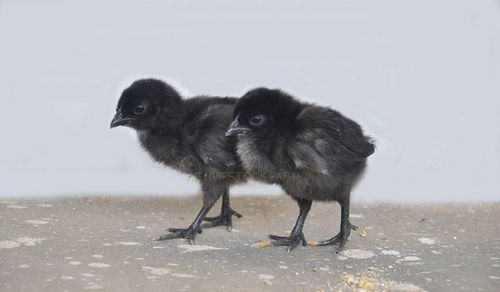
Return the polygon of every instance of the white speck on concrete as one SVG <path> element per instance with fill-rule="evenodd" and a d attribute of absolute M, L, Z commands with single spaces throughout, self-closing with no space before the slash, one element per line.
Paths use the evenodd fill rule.
<path fill-rule="evenodd" d="M 39 220 L 25 220 L 25 222 L 30 224 L 37 225 L 43 225 L 48 223 L 47 221 Z"/>
<path fill-rule="evenodd" d="M 141 245 L 141 243 L 135 242 L 115 242 L 116 245 L 131 246 Z"/>
<path fill-rule="evenodd" d="M 366 259 L 374 257 L 374 253 L 370 251 L 358 249 L 349 249 L 345 251 L 342 254 L 350 258 L 357 259 Z"/>
<path fill-rule="evenodd" d="M 6 240 L 4 241 L 0 241 L 0 249 L 7 249 L 16 248 L 20 246 L 21 245 L 20 243 L 15 241 Z"/>
<path fill-rule="evenodd" d="M 18 209 L 25 209 L 29 207 L 19 205 L 11 204 L 6 206 L 7 208 Z"/>
<path fill-rule="evenodd" d="M 103 255 L 99 254 L 95 254 L 91 256 L 94 258 L 101 259 L 103 258 Z"/>
<path fill-rule="evenodd" d="M 170 275 L 172 276 L 182 278 L 191 278 L 206 279 L 205 277 L 202 277 L 194 275 L 181 273 L 174 273 Z"/>
<path fill-rule="evenodd" d="M 13 240 L 0 241 L 0 249 L 7 249 L 16 248 L 22 245 L 29 246 L 34 246 L 38 243 L 46 239 L 42 238 L 38 238 L 20 237 L 20 238 Z"/>
<path fill-rule="evenodd" d="M 72 280 L 75 278 L 71 276 L 61 276 L 61 279 L 64 280 Z"/>
<path fill-rule="evenodd" d="M 431 245 L 435 244 L 435 240 L 430 238 L 424 237 L 417 239 L 422 243 L 426 244 Z"/>
<path fill-rule="evenodd" d="M 361 214 L 350 214 L 349 217 L 352 218 L 363 218 L 363 215 Z"/>
<path fill-rule="evenodd" d="M 168 266 L 177 266 L 180 264 L 174 263 L 167 263 Z"/>
<path fill-rule="evenodd" d="M 47 208 L 53 207 L 53 205 L 51 204 L 44 204 L 43 203 L 35 205 L 38 207 Z"/>
<path fill-rule="evenodd" d="M 109 264 L 101 263 L 89 263 L 88 265 L 89 267 L 100 268 L 107 268 L 111 266 Z"/>
<path fill-rule="evenodd" d="M 147 271 L 151 274 L 153 275 L 157 275 L 159 276 L 163 275 L 168 274 L 170 273 L 170 269 L 162 268 L 156 268 L 148 266 L 144 266 L 143 265 L 142 270 Z"/>
<path fill-rule="evenodd" d="M 79 261 L 70 261 L 69 264 L 77 266 L 75 265 L 81 265 L 81 262 Z"/>
<path fill-rule="evenodd" d="M 270 280 L 272 280 L 276 277 L 275 276 L 266 274 L 259 274 L 258 276 L 259 280 L 261 280 L 265 282 L 265 283 L 269 285 L 273 285 L 273 282 Z"/>
<path fill-rule="evenodd" d="M 496 276 L 489 276 L 490 279 L 500 279 L 500 277 Z"/>
<path fill-rule="evenodd" d="M 26 246 L 34 246 L 38 243 L 46 239 L 44 238 L 35 238 L 25 237 L 21 237 L 17 239 L 17 243 L 18 242 Z"/>
<path fill-rule="evenodd" d="M 382 249 L 381 254 L 385 255 L 389 255 L 396 256 L 400 255 L 400 252 L 395 250 L 383 250 Z"/>
<path fill-rule="evenodd" d="M 90 273 L 83 273 L 80 275 L 87 278 L 94 277 L 95 277 L 95 275 Z"/>
<path fill-rule="evenodd" d="M 275 276 L 266 274 L 259 274 L 258 276 L 260 280 L 271 280 L 275 278 Z"/>
<path fill-rule="evenodd" d="M 405 261 L 417 261 L 421 259 L 422 258 L 420 258 L 416 256 L 406 256 L 402 259 Z"/>
<path fill-rule="evenodd" d="M 110 243 L 103 243 L 102 246 L 107 246 L 108 247 L 113 245 Z"/>
<path fill-rule="evenodd" d="M 139 229 L 146 229 L 146 227 L 144 226 L 137 226 L 134 228 Z"/>
<path fill-rule="evenodd" d="M 88 286 L 84 287 L 84 289 L 89 290 L 98 290 L 103 288 L 103 286 L 97 284 L 92 282 L 90 282 L 89 281 Z"/>
<path fill-rule="evenodd" d="M 72 257 L 68 256 L 64 257 L 65 260 L 69 260 L 74 259 Z"/>
<path fill-rule="evenodd" d="M 202 245 L 193 245 L 185 244 L 183 245 L 178 245 L 178 249 L 179 248 L 185 249 L 184 253 L 191 252 L 195 252 L 211 250 L 226 250 L 229 248 L 221 248 L 212 246 Z"/>
<path fill-rule="evenodd" d="M 17 266 L 20 268 L 24 268 L 22 269 L 27 268 L 28 268 L 31 266 L 26 264 L 22 264 Z"/>
<path fill-rule="evenodd" d="M 394 291 L 409 292 L 419 292 L 424 291 L 423 289 L 413 284 L 405 283 L 401 283 L 399 284 L 395 284 L 395 285 L 391 287 L 390 291 Z"/>

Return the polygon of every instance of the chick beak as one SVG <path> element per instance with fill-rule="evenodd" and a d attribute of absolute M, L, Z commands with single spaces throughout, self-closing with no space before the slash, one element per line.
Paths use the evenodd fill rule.
<path fill-rule="evenodd" d="M 128 120 L 129 119 L 124 118 L 121 110 L 118 110 L 115 115 L 111 122 L 110 127 L 111 128 L 113 128 L 127 124 Z"/>
<path fill-rule="evenodd" d="M 225 134 L 226 137 L 237 136 L 235 135 L 242 134 L 251 130 L 251 129 L 245 126 L 240 125 L 237 118 L 229 125 L 229 126 Z"/>

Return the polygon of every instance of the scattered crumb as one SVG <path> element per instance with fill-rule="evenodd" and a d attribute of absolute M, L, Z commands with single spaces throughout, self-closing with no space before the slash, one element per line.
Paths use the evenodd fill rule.
<path fill-rule="evenodd" d="M 425 290 L 413 284 L 407 283 L 398 283 L 391 281 L 383 279 L 378 279 L 375 275 L 371 276 L 361 275 L 363 274 L 356 275 L 344 274 L 340 277 L 345 287 L 349 288 L 354 291 L 389 291 L 412 292 L 420 292 Z"/>
<path fill-rule="evenodd" d="M 362 237 L 366 237 L 367 235 L 367 234 L 366 230 L 360 230 L 359 234 L 361 238 Z"/>
<path fill-rule="evenodd" d="M 318 245 L 318 241 L 309 241 L 308 244 L 309 246 L 316 247 Z"/>
<path fill-rule="evenodd" d="M 252 245 L 254 246 L 262 248 L 264 248 L 272 246 L 272 245 L 271 241 L 267 240 L 262 240 L 257 243 Z"/>

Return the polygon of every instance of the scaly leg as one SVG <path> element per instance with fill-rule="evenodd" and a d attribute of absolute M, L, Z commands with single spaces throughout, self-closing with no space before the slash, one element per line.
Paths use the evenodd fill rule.
<path fill-rule="evenodd" d="M 230 231 L 232 230 L 232 215 L 236 216 L 237 218 L 241 218 L 242 216 L 241 214 L 235 211 L 230 208 L 229 192 L 227 188 L 226 188 L 223 194 L 221 209 L 220 215 L 215 217 L 205 217 L 203 220 L 209 222 L 202 225 L 201 227 L 204 228 L 214 227 L 222 225 L 227 227 L 227 230 Z"/>
<path fill-rule="evenodd" d="M 349 216 L 349 210 L 350 200 L 348 196 L 347 198 L 339 202 L 341 206 L 341 217 L 340 232 L 335 236 L 330 239 L 321 241 L 317 243 L 317 246 L 325 246 L 339 244 L 335 251 L 335 253 L 339 252 L 344 248 L 348 238 L 352 230 L 356 230 L 358 227 L 350 223 Z"/>
<path fill-rule="evenodd" d="M 272 243 L 276 246 L 288 246 L 288 252 L 292 251 L 301 242 L 303 246 L 307 245 L 304 235 L 302 231 L 307 215 L 312 205 L 312 201 L 304 199 L 299 199 L 297 200 L 299 207 L 299 215 L 297 219 L 296 223 L 289 237 L 285 237 L 273 235 L 268 236 L 275 241 Z"/>
<path fill-rule="evenodd" d="M 203 206 L 198 214 L 192 223 L 188 228 L 184 229 L 171 228 L 167 230 L 171 233 L 160 236 L 156 241 L 164 240 L 168 240 L 178 238 L 186 238 L 190 244 L 194 244 L 194 239 L 197 233 L 201 233 L 201 224 L 203 220 L 220 196 L 224 194 L 227 190 L 227 186 L 220 183 L 216 181 L 207 180 L 205 181 L 201 181 L 201 185 L 203 194 Z"/>
<path fill-rule="evenodd" d="M 190 244 L 194 244 L 194 239 L 197 233 L 201 233 L 202 231 L 200 227 L 201 222 L 208 212 L 209 212 L 210 208 L 203 206 L 191 225 L 187 228 L 183 229 L 175 228 L 169 228 L 168 231 L 172 233 L 162 235 L 154 240 L 158 241 L 167 240 L 178 238 L 186 238 Z"/>

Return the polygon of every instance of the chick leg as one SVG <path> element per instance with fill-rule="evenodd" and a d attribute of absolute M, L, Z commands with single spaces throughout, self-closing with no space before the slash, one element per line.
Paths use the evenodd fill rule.
<path fill-rule="evenodd" d="M 341 218 L 340 231 L 337 235 L 330 239 L 321 241 L 317 243 L 317 246 L 325 246 L 339 244 L 335 252 L 336 253 L 340 251 L 344 248 L 348 238 L 352 230 L 356 230 L 358 227 L 350 223 L 349 216 L 349 209 L 350 201 L 348 196 L 347 198 L 339 202 L 341 206 Z"/>
<path fill-rule="evenodd" d="M 295 225 L 289 237 L 285 237 L 273 235 L 268 236 L 275 241 L 272 243 L 276 246 L 288 246 L 288 252 L 292 251 L 301 242 L 303 246 L 307 245 L 304 235 L 302 231 L 307 215 L 312 205 L 312 201 L 304 199 L 299 199 L 297 200 L 299 207 L 299 215 Z"/>
<path fill-rule="evenodd" d="M 242 216 L 241 214 L 231 209 L 230 206 L 229 192 L 227 188 L 226 188 L 223 194 L 221 209 L 220 215 L 215 217 L 205 217 L 204 220 L 209 222 L 204 224 L 203 223 L 202 228 L 214 227 L 222 225 L 227 227 L 227 230 L 230 231 L 232 230 L 232 215 L 236 216 L 237 218 L 241 218 Z"/>
<path fill-rule="evenodd" d="M 162 235 L 154 240 L 158 241 L 167 240 L 178 238 L 186 238 L 190 244 L 193 244 L 196 234 L 202 232 L 200 225 L 203 219 L 209 211 L 211 209 L 203 206 L 191 225 L 187 229 L 169 228 L 168 231 L 172 233 Z"/>

